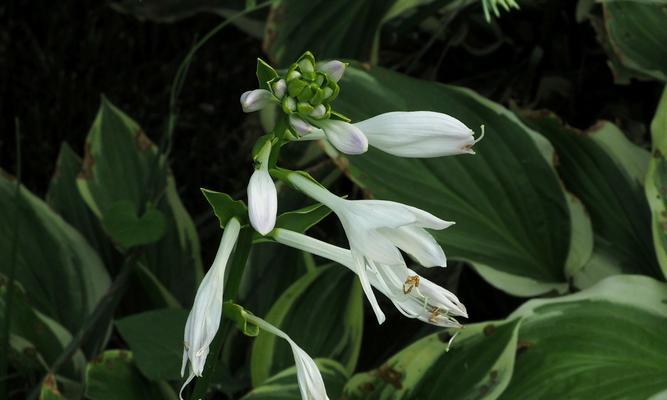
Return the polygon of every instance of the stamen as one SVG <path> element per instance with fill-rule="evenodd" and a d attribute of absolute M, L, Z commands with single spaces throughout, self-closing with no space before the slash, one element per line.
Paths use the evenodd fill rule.
<path fill-rule="evenodd" d="M 434 308 L 431 312 L 431 314 L 429 318 L 429 322 L 436 323 L 436 318 L 440 316 L 440 308 L 438 307 L 434 307 Z"/>
<path fill-rule="evenodd" d="M 419 283 L 420 279 L 419 275 L 415 275 L 413 276 L 408 276 L 406 280 L 403 285 L 403 290 L 404 294 L 409 294 L 412 290 L 414 288 L 419 286 Z"/>

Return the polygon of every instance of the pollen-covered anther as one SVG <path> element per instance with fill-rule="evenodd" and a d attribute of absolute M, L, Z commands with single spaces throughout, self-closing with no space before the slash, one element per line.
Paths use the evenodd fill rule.
<path fill-rule="evenodd" d="M 431 314 L 428 321 L 434 323 L 437 322 L 437 316 L 438 318 L 441 314 L 440 308 L 438 307 L 434 307 L 434 308 L 431 312 Z"/>
<path fill-rule="evenodd" d="M 412 276 L 408 276 L 405 281 L 403 285 L 403 293 L 405 294 L 409 294 L 412 290 L 412 289 L 417 287 L 419 286 L 420 278 L 417 274 Z"/>

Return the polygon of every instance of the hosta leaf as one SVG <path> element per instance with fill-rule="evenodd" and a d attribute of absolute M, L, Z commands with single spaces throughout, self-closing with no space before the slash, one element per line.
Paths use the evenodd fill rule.
<path fill-rule="evenodd" d="M 65 220 L 79 231 L 99 254 L 110 272 L 115 272 L 118 261 L 114 258 L 114 250 L 107 236 L 101 228 L 100 222 L 83 200 L 77 187 L 77 179 L 82 167 L 82 160 L 67 143 L 62 143 L 56 164 L 56 169 L 50 182 L 46 198 L 47 204 Z"/>
<path fill-rule="evenodd" d="M 535 399 L 567 398 L 572 399 L 645 399 L 667 389 L 667 286 L 648 277 L 624 275 L 608 278 L 591 288 L 577 294 L 555 299 L 530 301 L 509 317 L 523 319 L 519 333 L 519 349 L 511 381 L 501 398 L 506 399 L 526 398 Z"/>
<path fill-rule="evenodd" d="M 10 265 L 10 255 L 16 241 L 16 280 L 24 288 L 30 302 L 36 309 L 65 326 L 71 332 L 76 332 L 105 292 L 110 282 L 109 276 L 99 257 L 77 230 L 68 224 L 41 200 L 28 191 L 25 187 L 21 187 L 21 197 L 18 204 L 15 197 L 15 183 L 0 172 L 0 260 L 0 273 L 7 275 Z M 15 218 L 19 219 L 18 239 L 14 237 L 14 228 Z"/>
<path fill-rule="evenodd" d="M 35 310 L 31 306 L 22 287 L 15 284 L 13 295 L 12 309 L 10 325 L 10 334 L 12 338 L 9 343 L 16 354 L 16 361 L 27 365 L 32 364 L 30 358 L 38 358 L 44 361 L 36 364 L 45 363 L 49 365 L 53 364 L 72 339 L 71 334 L 57 322 Z M 73 379 L 79 379 L 85 363 L 85 357 L 80 351 L 76 351 L 71 362 L 66 364 L 60 372 Z M 0 321 L 6 321 L 8 284 L 3 276 L 0 281 Z M 41 373 L 42 366 L 38 365 Z"/>
<path fill-rule="evenodd" d="M 510 322 L 500 323 L 483 323 L 466 326 L 460 334 L 452 340 L 451 331 L 444 331 L 426 337 L 414 343 L 401 351 L 375 370 L 354 376 L 345 387 L 345 394 L 351 399 L 418 399 L 422 400 L 437 399 L 495 399 L 506 387 L 512 375 L 520 318 Z"/>
<path fill-rule="evenodd" d="M 293 62 L 306 50 L 311 50 L 318 59 L 344 57 L 368 60 L 371 56 L 371 52 L 384 16 L 395 1 L 384 1 L 380 0 L 362 1 L 349 0 L 333 2 L 321 0 L 281 0 L 273 3 L 267 23 L 264 45 L 271 58 L 281 66 L 286 66 Z"/>
<path fill-rule="evenodd" d="M 127 343 L 134 356 L 136 364 L 143 374 L 150 379 L 180 379 L 180 372 L 183 350 L 183 333 L 188 312 L 181 309 L 168 308 L 141 313 L 132 315 L 116 321 L 116 326 L 120 334 Z"/>
<path fill-rule="evenodd" d="M 555 289 L 561 291 L 566 289 L 564 269 L 577 267 L 568 265 L 576 257 L 569 257 L 569 253 L 580 251 L 573 245 L 591 240 L 576 235 L 590 235 L 590 229 L 574 229 L 570 222 L 570 205 L 553 167 L 553 150 L 548 141 L 521 123 L 511 112 L 465 89 L 418 80 L 380 68 L 365 71 L 349 67 L 342 80 L 341 93 L 335 104 L 335 108 L 357 121 L 390 111 L 430 110 L 444 112 L 457 118 L 473 128 L 486 124 L 486 138 L 475 146 L 477 154 L 425 159 L 398 158 L 373 149 L 361 156 L 343 158 L 339 155 L 336 159 L 352 179 L 375 197 L 409 204 L 430 212 L 439 217 L 458 222 L 454 227 L 433 233 L 449 257 L 471 261 L 490 283 L 516 295 L 535 295 Z"/>
<path fill-rule="evenodd" d="M 653 151 L 646 177 L 645 186 L 646 197 L 652 212 L 652 224 L 653 242 L 658 259 L 663 275 L 667 278 L 667 161 L 666 157 L 667 151 L 667 90 L 665 90 L 658 106 L 656 114 L 651 125 Z"/>
<path fill-rule="evenodd" d="M 667 15 L 667 2 L 663 0 L 647 0 L 643 1 L 629 0 L 602 0 L 605 14 L 605 24 L 611 46 L 618 56 L 618 60 L 629 68 L 663 81 L 667 80 L 667 26 L 665 22 Z"/>
<path fill-rule="evenodd" d="M 277 400 L 281 399 L 288 400 L 297 399 L 301 396 L 297 380 L 296 367 L 293 366 L 270 377 L 261 385 L 255 388 L 244 396 L 241 400 Z M 348 378 L 348 374 L 343 366 L 339 363 L 333 360 L 320 358 L 315 360 L 324 381 L 329 399 L 340 399 L 343 391 L 343 388 Z"/>
<path fill-rule="evenodd" d="M 169 289 L 182 304 L 190 304 L 197 282 L 203 274 L 199 250 L 199 243 L 193 222 L 181 202 L 172 176 L 164 157 L 141 129 L 138 124 L 104 98 L 87 138 L 83 167 L 78 179 L 80 193 L 92 211 L 101 219 L 120 203 L 131 204 L 131 215 L 140 216 L 153 207 L 166 218 L 166 229 L 158 241 L 145 247 L 143 261 L 148 269 Z M 148 239 L 138 239 L 135 234 L 130 244 L 146 243 Z M 150 230 L 149 235 L 151 240 L 159 236 Z"/>
<path fill-rule="evenodd" d="M 85 376 L 85 397 L 92 400 L 132 400 L 157 399 L 174 400 L 178 397 L 171 388 L 163 382 L 152 382 L 143 377 L 136 366 L 132 352 L 121 350 L 107 350 L 87 365 Z"/>
<path fill-rule="evenodd" d="M 265 319 L 285 332 L 312 357 L 323 357 L 335 359 L 343 365 L 348 372 L 354 369 L 360 351 L 363 317 L 361 289 L 355 275 L 337 264 L 319 268 L 303 276 L 287 289 L 274 304 Z M 293 356 L 289 345 L 282 339 L 262 331 L 254 342 L 251 357 L 251 371 L 253 383 L 256 386 L 264 382 L 272 375 L 294 364 Z"/>
<path fill-rule="evenodd" d="M 555 115 L 544 113 L 527 113 L 522 116 L 528 124 L 549 139 L 555 147 L 559 160 L 557 169 L 567 188 L 573 192 L 584 204 L 592 220 L 596 238 L 596 251 L 606 254 L 607 258 L 612 259 L 622 272 L 631 273 L 642 273 L 656 277 L 661 275 L 651 240 L 650 225 L 650 212 L 642 185 L 649 157 L 649 153 L 631 143 L 613 124 L 606 122 L 600 123 L 585 133 L 564 125 Z"/>

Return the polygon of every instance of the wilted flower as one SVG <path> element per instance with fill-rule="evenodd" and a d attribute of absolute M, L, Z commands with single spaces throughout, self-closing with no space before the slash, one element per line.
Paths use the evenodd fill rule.
<path fill-rule="evenodd" d="M 294 356 L 297 374 L 297 378 L 302 399 L 305 400 L 328 400 L 325 385 L 319 370 L 313 359 L 302 349 L 285 333 L 276 327 L 264 320 L 251 314 L 247 314 L 246 319 L 260 328 L 286 340 L 290 346 Z"/>
<path fill-rule="evenodd" d="M 459 316 L 467 318 L 467 312 L 464 306 L 455 295 L 411 270 L 403 263 L 396 265 L 386 265 L 378 263 L 374 271 L 368 271 L 367 276 L 370 284 L 389 298 L 401 313 L 410 318 L 417 318 L 424 322 L 443 327 L 459 327 L 460 325 L 453 317 Z M 340 263 L 356 273 L 358 270 L 353 259 L 351 251 L 318 240 L 303 234 L 280 228 L 274 232 L 273 237 L 278 242 L 331 260 Z"/>
<path fill-rule="evenodd" d="M 184 346 L 181 376 L 184 376 L 188 360 L 190 364 L 190 372 L 180 391 L 196 376 L 201 376 L 209 350 L 210 345 L 216 334 L 220 323 L 222 311 L 224 280 L 226 266 L 239 234 L 240 224 L 236 218 L 231 218 L 226 226 L 218 250 L 212 265 L 200 284 L 190 313 L 187 320 L 184 333 Z"/>
<path fill-rule="evenodd" d="M 440 246 L 424 228 L 443 230 L 454 223 L 442 220 L 425 211 L 396 202 L 377 200 L 346 200 L 338 197 L 316 183 L 298 173 L 290 173 L 287 178 L 293 185 L 303 192 L 331 209 L 340 219 L 348 239 L 355 270 L 359 277 L 362 287 L 372 306 L 380 323 L 384 322 L 384 315 L 378 305 L 367 278 L 367 271 L 376 271 L 379 265 L 392 266 L 405 264 L 399 248 L 412 256 L 426 267 L 446 265 L 446 258 Z"/>

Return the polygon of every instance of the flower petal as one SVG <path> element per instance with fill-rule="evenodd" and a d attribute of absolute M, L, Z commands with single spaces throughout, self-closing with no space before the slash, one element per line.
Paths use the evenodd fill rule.
<path fill-rule="evenodd" d="M 323 129 L 330 143 L 337 149 L 343 153 L 353 155 L 362 154 L 366 152 L 368 148 L 368 140 L 361 130 L 355 126 L 346 122 L 338 120 L 323 120 L 316 123 Z"/>
<path fill-rule="evenodd" d="M 250 222 L 254 229 L 261 234 L 265 235 L 273 230 L 276 221 L 277 207 L 277 193 L 275 185 L 269 173 L 266 169 L 260 168 L 253 173 L 250 179 L 247 190 L 248 200 L 248 210 Z"/>
<path fill-rule="evenodd" d="M 380 232 L 402 250 L 410 255 L 420 264 L 425 267 L 446 266 L 446 257 L 442 248 L 429 233 L 422 228 L 414 226 L 404 226 L 396 229 L 381 229 Z"/>
<path fill-rule="evenodd" d="M 289 121 L 290 125 L 299 136 L 301 137 L 317 132 L 321 132 L 320 129 L 310 124 L 296 115 L 293 114 L 289 116 Z"/>
<path fill-rule="evenodd" d="M 460 121 L 446 114 L 428 111 L 416 111 L 414 112 L 391 112 L 382 114 L 354 124 L 367 136 L 369 144 L 389 154 L 403 157 L 424 158 L 469 153 L 474 153 L 472 147 L 475 142 L 473 131 Z"/>

